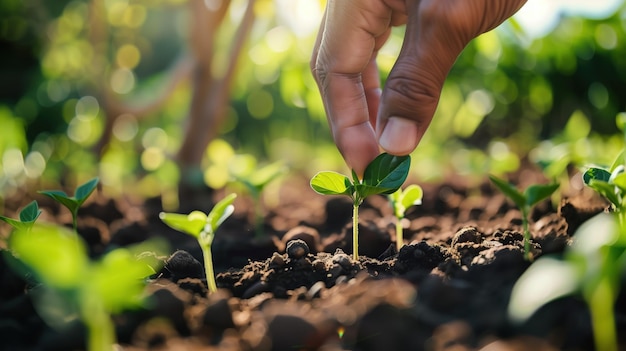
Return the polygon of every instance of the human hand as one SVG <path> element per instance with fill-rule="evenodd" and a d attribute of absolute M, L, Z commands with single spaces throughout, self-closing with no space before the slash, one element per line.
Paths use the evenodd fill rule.
<path fill-rule="evenodd" d="M 368 163 L 380 153 L 379 146 L 389 153 L 397 155 L 406 155 L 414 150 L 424 134 L 433 117 L 445 79 L 459 54 L 473 38 L 496 27 L 522 7 L 527 0 L 328 0 L 326 9 L 311 60 L 311 68 L 321 93 L 334 141 L 349 167 L 361 175 Z M 376 58 L 378 51 L 388 39 L 392 26 L 407 24 L 404 42 L 397 61 L 387 79 L 385 88 L 382 92 Z"/>

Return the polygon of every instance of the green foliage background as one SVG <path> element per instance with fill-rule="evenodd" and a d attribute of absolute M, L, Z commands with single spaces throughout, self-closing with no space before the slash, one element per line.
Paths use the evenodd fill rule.
<path fill-rule="evenodd" d="M 0 0 L 0 142 L 0 198 L 31 179 L 50 179 L 74 185 L 100 172 L 103 184 L 123 191 L 124 183 L 142 179 L 139 189 L 150 189 L 155 184 L 174 184 L 179 172 L 171 158 L 181 144 L 191 93 L 189 81 L 181 83 L 161 108 L 142 119 L 126 116 L 116 127 L 113 138 L 100 156 L 93 152 L 104 129 L 102 102 L 93 97 L 94 85 L 110 84 L 119 100 L 131 105 L 144 103 L 163 91 L 169 68 L 187 47 L 189 13 L 185 0 Z M 416 176 L 426 180 L 443 176 L 449 171 L 484 177 L 485 172 L 502 173 L 519 168 L 519 156 L 526 156 L 545 166 L 566 158 L 565 163 L 581 164 L 591 162 L 608 164 L 623 144 L 614 123 L 616 115 L 625 109 L 624 86 L 626 79 L 626 6 L 622 5 L 614 14 L 602 20 L 565 16 L 553 32 L 542 38 L 530 39 L 511 21 L 473 41 L 460 56 L 447 81 L 434 122 L 414 156 L 413 169 Z M 233 148 L 214 147 L 215 152 L 248 153 L 261 160 L 285 160 L 291 166 L 311 174 L 320 169 L 346 170 L 330 138 L 320 98 L 309 71 L 308 63 L 324 1 L 312 0 L 259 0 L 255 6 L 257 18 L 236 75 L 228 119 L 219 134 Z M 90 3 L 100 1 L 106 10 L 108 49 L 102 53 L 90 42 Z M 379 56 L 383 82 L 401 45 L 402 28 L 398 28 Z M 219 48 L 229 44 L 245 1 L 233 0 L 233 10 L 219 36 Z M 224 161 L 224 156 L 207 154 L 205 170 Z M 95 81 L 94 67 L 105 67 L 109 82 Z M 219 71 L 227 57 L 219 49 L 214 69 Z"/>

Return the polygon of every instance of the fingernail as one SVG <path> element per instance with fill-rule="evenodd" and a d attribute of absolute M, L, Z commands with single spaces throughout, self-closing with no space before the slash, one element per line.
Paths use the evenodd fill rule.
<path fill-rule="evenodd" d="M 390 117 L 387 122 L 379 139 L 380 146 L 386 151 L 393 154 L 407 154 L 413 151 L 417 145 L 418 141 L 418 132 L 417 125 L 413 122 L 404 118 L 398 117 Z"/>

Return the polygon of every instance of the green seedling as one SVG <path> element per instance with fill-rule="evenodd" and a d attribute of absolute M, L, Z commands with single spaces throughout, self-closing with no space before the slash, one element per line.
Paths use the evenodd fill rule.
<path fill-rule="evenodd" d="M 394 214 L 397 220 L 396 223 L 396 243 L 397 251 L 399 252 L 404 243 L 403 232 L 402 219 L 404 219 L 406 210 L 410 207 L 416 205 L 422 205 L 423 189 L 418 185 L 412 184 L 405 188 L 404 190 L 400 189 L 389 195 L 390 200 L 394 210 Z"/>
<path fill-rule="evenodd" d="M 390 195 L 400 188 L 406 179 L 410 168 L 410 156 L 394 156 L 384 153 L 374 159 L 367 167 L 361 181 L 353 170 L 352 173 L 352 179 L 340 173 L 329 171 L 323 171 L 318 173 L 311 179 L 310 184 L 313 190 L 322 195 L 347 195 L 352 199 L 353 205 L 353 258 L 358 261 L 358 211 L 359 207 L 367 196 L 378 194 Z"/>
<path fill-rule="evenodd" d="M 218 228 L 234 211 L 233 202 L 237 195 L 233 193 L 227 196 L 215 205 L 208 215 L 200 211 L 193 211 L 187 215 L 181 214 L 161 212 L 159 216 L 163 222 L 172 228 L 193 236 L 197 239 L 203 253 L 205 271 L 209 292 L 213 293 L 217 291 L 217 285 L 216 285 L 212 259 L 211 246 L 216 232 Z"/>
<path fill-rule="evenodd" d="M 286 168 L 283 162 L 279 161 L 249 172 L 245 174 L 233 174 L 234 179 L 238 182 L 244 185 L 253 199 L 255 207 L 255 230 L 257 236 L 262 236 L 263 234 L 264 208 L 263 210 L 262 195 L 264 190 L 268 184 L 286 172 Z"/>
<path fill-rule="evenodd" d="M 589 167 L 583 175 L 583 180 L 584 184 L 591 188 L 604 197 L 610 202 L 613 209 L 617 214 L 621 225 L 626 225 L 626 176 L 624 164 L 622 162 L 624 156 L 622 152 L 610 168 Z"/>
<path fill-rule="evenodd" d="M 37 201 L 34 200 L 24 207 L 19 213 L 19 219 L 14 219 L 4 216 L 0 216 L 0 220 L 1 220 L 7 223 L 17 230 L 30 230 L 39 216 L 43 212 L 39 209 Z"/>
<path fill-rule="evenodd" d="M 596 350 L 611 351 L 618 351 L 616 320 L 614 312 L 616 298 L 619 294 L 620 278 L 626 270 L 626 228 L 620 224 L 615 214 L 601 213 L 583 224 L 575 233 L 572 245 L 568 246 L 562 259 L 547 256 L 539 258 L 520 278 L 513 287 L 508 313 L 513 321 L 519 323 L 526 321 L 542 306 L 551 301 L 573 294 L 582 296 L 589 307 Z"/>
<path fill-rule="evenodd" d="M 523 193 L 519 191 L 513 186 L 507 182 L 494 176 L 489 176 L 490 180 L 505 194 L 508 198 L 512 200 L 521 212 L 522 216 L 522 224 L 524 239 L 524 255 L 526 260 L 531 261 L 532 259 L 532 254 L 530 248 L 530 244 L 531 236 L 529 228 L 529 218 L 532 207 L 541 201 L 549 197 L 559 188 L 559 184 L 554 183 L 546 185 L 532 185 L 526 188 Z"/>
<path fill-rule="evenodd" d="M 99 179 L 96 177 L 77 187 L 74 196 L 68 196 L 65 192 L 57 190 L 51 190 L 39 191 L 39 193 L 46 195 L 50 197 L 64 206 L 71 212 L 74 231 L 77 231 L 77 221 L 78 211 L 80 207 L 93 192 L 96 189 Z"/>
<path fill-rule="evenodd" d="M 137 258 L 136 254 L 144 250 L 139 247 L 120 248 L 109 252 L 98 261 L 90 261 L 84 243 L 78 236 L 62 227 L 50 225 L 36 224 L 29 230 L 17 230 L 9 237 L 9 250 L 22 265 L 16 266 L 24 269 L 42 284 L 34 288 L 32 292 L 35 299 L 35 306 L 42 318 L 52 326 L 58 327 L 74 317 L 80 318 L 88 329 L 88 351 L 111 351 L 116 341 L 114 325 L 111 316 L 124 310 L 144 306 L 144 298 L 145 278 L 153 274 L 158 267 L 152 267 Z"/>

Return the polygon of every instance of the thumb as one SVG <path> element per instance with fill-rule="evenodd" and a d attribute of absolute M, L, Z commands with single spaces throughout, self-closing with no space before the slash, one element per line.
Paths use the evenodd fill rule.
<path fill-rule="evenodd" d="M 389 75 L 382 93 L 376 128 L 379 144 L 387 152 L 397 155 L 405 155 L 411 153 L 419 143 L 430 123 L 437 107 L 444 82 L 457 57 L 474 35 L 474 33 L 464 33 L 463 28 L 446 26 L 446 21 L 439 14 L 427 9 L 414 9 L 408 11 L 409 15 L 404 42 L 397 60 Z"/>

